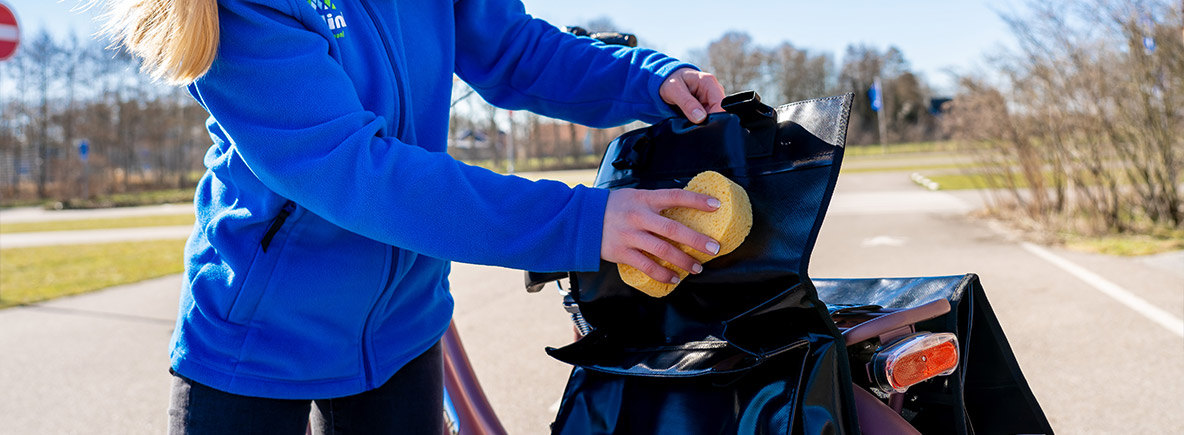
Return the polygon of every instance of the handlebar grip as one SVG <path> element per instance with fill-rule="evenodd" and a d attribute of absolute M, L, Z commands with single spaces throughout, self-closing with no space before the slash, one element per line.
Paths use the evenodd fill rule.
<path fill-rule="evenodd" d="M 627 33 L 617 32 L 589 32 L 588 30 L 578 26 L 566 26 L 561 28 L 562 31 L 578 36 L 590 37 L 609 45 L 618 45 L 630 47 L 637 47 L 638 41 L 635 35 Z"/>
<path fill-rule="evenodd" d="M 569 277 L 569 272 L 531 272 L 527 271 L 525 274 L 525 284 L 526 288 L 529 293 L 537 293 L 548 283 Z"/>
<path fill-rule="evenodd" d="M 616 32 L 601 32 L 597 33 L 594 33 L 588 36 L 610 45 L 619 45 L 629 47 L 637 47 L 638 43 L 636 36 L 632 34 Z"/>

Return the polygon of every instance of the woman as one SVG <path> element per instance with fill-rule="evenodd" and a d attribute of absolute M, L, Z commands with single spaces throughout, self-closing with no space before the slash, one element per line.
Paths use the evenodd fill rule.
<path fill-rule="evenodd" d="M 300 433 L 307 423 L 310 403 L 315 403 L 314 425 L 320 432 L 393 433 L 438 433 L 441 426 L 441 360 L 438 341 L 449 324 L 453 303 L 448 291 L 449 260 L 535 270 L 597 270 L 601 259 L 633 265 L 659 281 L 677 282 L 677 274 L 658 265 L 648 254 L 695 273 L 702 267 L 666 240 L 672 240 L 714 255 L 717 242 L 657 214 L 670 206 L 715 210 L 718 200 L 681 190 L 610 191 L 500 175 L 454 161 L 445 151 L 451 82 L 454 72 L 493 104 L 601 127 L 674 116 L 670 103 L 697 122 L 720 109 L 723 90 L 712 76 L 654 51 L 607 46 L 567 34 L 526 14 L 518 0 L 397 1 L 393 0 L 112 0 L 110 31 L 159 79 L 188 86 L 189 92 L 211 115 L 207 124 L 213 143 L 204 159 L 207 170 L 196 191 L 197 222 L 186 246 L 186 278 L 170 355 L 174 378 L 170 430 L 177 433 Z"/>

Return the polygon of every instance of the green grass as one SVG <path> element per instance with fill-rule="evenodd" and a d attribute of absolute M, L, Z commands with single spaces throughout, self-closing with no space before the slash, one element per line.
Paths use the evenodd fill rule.
<path fill-rule="evenodd" d="M 194 188 L 181 188 L 114 194 L 101 196 L 91 199 L 73 199 L 45 205 L 48 208 L 83 209 L 138 206 L 177 203 L 193 203 Z"/>
<path fill-rule="evenodd" d="M 844 156 L 849 157 L 872 156 L 879 156 L 891 154 L 925 153 L 930 152 L 938 152 L 957 151 L 957 145 L 953 142 L 932 142 L 916 142 L 888 144 L 885 148 L 878 144 L 870 145 L 855 145 L 847 146 L 844 152 Z"/>
<path fill-rule="evenodd" d="M 598 168 L 602 156 L 598 154 L 579 155 L 574 161 L 571 157 L 552 157 L 523 159 L 515 162 L 515 172 L 559 171 L 573 169 Z M 508 172 L 505 159 L 496 161 L 485 159 L 483 160 L 461 160 L 467 164 L 482 167 L 501 173 Z"/>
<path fill-rule="evenodd" d="M 181 272 L 183 268 L 183 240 L 154 241 L 84 245 L 17 248 L 0 250 L 0 308 L 93 291 L 108 287 Z"/>
<path fill-rule="evenodd" d="M 193 225 L 195 218 L 192 214 L 176 215 L 141 216 L 131 217 L 76 220 L 11 223 L 0 223 L 0 234 L 9 233 L 52 231 L 85 230 L 140 227 Z"/>
<path fill-rule="evenodd" d="M 18 199 L 0 198 L 0 209 L 23 207 L 42 206 L 46 204 L 47 200 L 39 199 Z"/>
<path fill-rule="evenodd" d="M 37 199 L 22 199 L 0 198 L 0 208 L 39 206 L 49 209 L 84 209 L 152 205 L 175 203 L 193 203 L 194 187 L 187 188 L 154 190 L 104 195 L 89 199 L 70 198 L 65 200 Z"/>
<path fill-rule="evenodd" d="M 935 182 L 940 186 L 940 190 L 952 190 L 981 189 L 990 187 L 987 176 L 983 174 L 938 174 L 933 176 L 926 175 L 926 177 Z M 1016 177 L 1016 183 L 1017 187 L 1022 188 L 1027 187 L 1027 183 L 1023 177 Z"/>
<path fill-rule="evenodd" d="M 1142 256 L 1174 251 L 1184 249 L 1184 230 L 1173 230 L 1156 232 L 1152 234 L 1129 234 L 1111 235 L 1096 237 L 1069 236 L 1065 244 L 1067 248 L 1080 251 L 1122 256 Z"/>
<path fill-rule="evenodd" d="M 851 168 L 845 167 L 841 169 L 841 173 L 860 173 L 883 172 L 908 172 L 931 171 L 942 171 L 966 168 L 966 165 L 952 164 L 940 164 L 938 165 L 892 166 L 874 167 L 859 167 Z"/>
<path fill-rule="evenodd" d="M 548 171 L 528 172 L 518 172 L 517 175 L 533 180 L 546 179 L 559 181 L 573 187 L 579 185 L 591 186 L 595 182 L 596 169 L 576 169 L 574 170 Z"/>

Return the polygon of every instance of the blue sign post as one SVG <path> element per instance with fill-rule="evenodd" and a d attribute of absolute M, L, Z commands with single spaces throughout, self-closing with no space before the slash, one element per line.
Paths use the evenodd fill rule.
<path fill-rule="evenodd" d="M 873 82 L 873 86 L 868 90 L 868 94 L 872 109 L 876 112 L 879 129 L 882 153 L 886 154 L 886 129 L 883 99 L 883 90 L 880 77 L 876 76 Z"/>
<path fill-rule="evenodd" d="M 82 183 L 82 195 L 83 199 L 89 199 L 89 153 L 90 149 L 88 140 L 82 139 L 78 145 L 78 151 L 80 160 L 83 164 Z"/>
<path fill-rule="evenodd" d="M 883 105 L 882 96 L 881 83 L 879 77 L 875 77 L 873 85 L 868 91 L 868 94 L 872 110 L 878 112 L 882 109 Z"/>

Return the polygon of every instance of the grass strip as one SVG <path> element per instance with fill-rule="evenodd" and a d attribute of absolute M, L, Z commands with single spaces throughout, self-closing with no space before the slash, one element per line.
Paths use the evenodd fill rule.
<path fill-rule="evenodd" d="M 1164 230 L 1162 231 L 1152 231 L 1148 234 L 1122 234 L 1099 236 L 1082 236 L 1070 235 L 1065 242 L 1066 247 L 1073 250 L 1119 256 L 1143 256 L 1175 251 L 1184 249 L 1184 230 Z"/>
<path fill-rule="evenodd" d="M 183 268 L 183 254 L 184 240 L 164 240 L 160 241 L 128 242 L 103 244 L 16 248 L 0 250 L 0 308 L 52 299 L 58 297 L 77 294 L 181 272 Z"/>
<path fill-rule="evenodd" d="M 844 151 L 845 157 L 868 156 L 879 156 L 893 154 L 925 153 L 947 151 L 958 151 L 958 147 L 956 143 L 952 142 L 921 142 L 899 143 L 889 144 L 885 147 L 877 144 L 873 145 L 848 145 Z"/>
<path fill-rule="evenodd" d="M 50 221 L 9 223 L 0 223 L 0 234 L 7 233 L 84 230 L 121 228 L 144 227 L 190 225 L 194 223 L 195 217 L 191 214 L 174 215 L 137 216 L 131 217 L 76 220 Z"/>
<path fill-rule="evenodd" d="M 938 164 L 936 165 L 895 166 L 886 166 L 878 167 L 874 166 L 860 167 L 845 167 L 841 168 L 841 173 L 845 174 L 852 173 L 893 172 L 908 172 L 931 171 L 949 170 L 962 169 L 967 167 L 967 165 L 952 164 Z"/>
<path fill-rule="evenodd" d="M 120 207 L 126 207 L 175 203 L 192 203 L 194 196 L 194 188 L 178 188 L 174 189 L 167 189 L 125 193 L 112 194 L 90 199 L 71 199 L 53 204 L 51 208 L 78 209 L 86 209 Z"/>
<path fill-rule="evenodd" d="M 991 187 L 988 183 L 989 177 L 984 174 L 963 174 L 944 174 L 926 175 L 926 177 L 935 182 L 940 186 L 940 190 L 954 190 L 977 189 L 982 189 Z M 1021 177 L 1016 177 L 1015 182 L 1017 188 L 1027 188 L 1027 181 Z"/>

